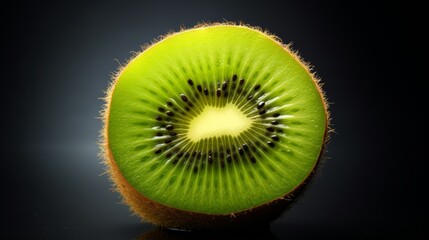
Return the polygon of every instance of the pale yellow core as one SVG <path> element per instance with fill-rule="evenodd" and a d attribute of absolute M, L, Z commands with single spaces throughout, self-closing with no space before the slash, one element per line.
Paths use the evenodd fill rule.
<path fill-rule="evenodd" d="M 245 116 L 242 111 L 233 104 L 228 104 L 224 107 L 218 107 L 206 106 L 201 114 L 191 120 L 190 125 L 188 132 L 188 137 L 191 141 L 196 142 L 200 140 L 212 137 L 228 136 L 238 136 L 242 132 L 247 130 L 252 125 L 252 120 Z"/>

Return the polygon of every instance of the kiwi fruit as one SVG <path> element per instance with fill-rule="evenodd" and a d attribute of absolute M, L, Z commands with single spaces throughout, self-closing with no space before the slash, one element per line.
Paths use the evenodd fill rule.
<path fill-rule="evenodd" d="M 324 148 L 329 130 L 328 106 L 318 80 L 302 60 L 276 37 L 258 28 L 228 23 L 202 25 L 165 36 L 136 55 L 123 67 L 119 70 L 107 92 L 105 108 L 102 112 L 103 123 L 101 149 L 113 183 L 131 209 L 143 219 L 161 227 L 193 230 L 198 229 L 231 228 L 254 226 L 264 226 L 281 214 L 297 196 L 314 172 Z"/>

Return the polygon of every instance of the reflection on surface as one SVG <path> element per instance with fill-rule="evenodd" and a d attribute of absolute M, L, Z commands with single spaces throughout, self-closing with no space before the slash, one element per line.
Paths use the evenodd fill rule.
<path fill-rule="evenodd" d="M 260 230 L 255 231 L 250 229 L 248 230 L 236 231 L 196 231 L 198 232 L 182 231 L 173 230 L 162 228 L 154 228 L 149 231 L 142 234 L 137 240 L 185 240 L 201 239 L 210 240 L 229 239 L 234 238 L 241 239 L 245 238 L 252 239 L 277 240 L 279 239 L 268 229 Z"/>

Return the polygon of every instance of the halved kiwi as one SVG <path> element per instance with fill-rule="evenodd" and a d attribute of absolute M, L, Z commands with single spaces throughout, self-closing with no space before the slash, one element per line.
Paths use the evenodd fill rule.
<path fill-rule="evenodd" d="M 252 27 L 230 24 L 217 24 L 200 26 L 169 35 L 134 57 L 117 75 L 107 94 L 104 121 L 102 149 L 112 180 L 128 205 L 142 218 L 157 225 L 172 228 L 191 229 L 244 226 L 268 222 L 279 215 L 313 173 L 322 152 L 328 130 L 328 118 L 327 105 L 317 80 L 302 61 L 275 37 Z"/>

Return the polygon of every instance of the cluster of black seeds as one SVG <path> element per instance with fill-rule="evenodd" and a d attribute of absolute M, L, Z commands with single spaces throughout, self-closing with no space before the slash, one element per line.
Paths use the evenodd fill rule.
<path fill-rule="evenodd" d="M 260 84 L 247 87 L 245 79 L 241 78 L 239 79 L 237 75 L 233 75 L 231 80 L 219 81 L 215 84 L 207 86 L 202 83 L 196 83 L 191 79 L 187 80 L 188 88 L 177 96 L 173 96 L 161 106 L 157 109 L 158 114 L 154 116 L 156 133 L 154 153 L 158 155 L 161 154 L 173 164 L 183 163 L 189 166 L 194 166 L 192 170 L 197 173 L 199 164 L 217 164 L 224 169 L 226 163 L 232 163 L 236 161 L 243 161 L 254 164 L 261 155 L 261 153 L 275 147 L 275 142 L 282 141 L 280 136 L 283 132 L 279 124 L 281 124 L 279 119 L 280 113 L 275 111 L 268 113 L 271 108 L 268 106 L 267 101 L 257 100 L 266 93 L 264 93 Z M 203 110 L 204 105 L 214 103 L 223 105 L 235 99 L 247 99 L 243 103 L 242 109 L 250 109 L 249 116 L 256 115 L 262 124 L 258 131 L 266 131 L 262 135 L 267 139 L 258 139 L 253 142 L 241 143 L 236 146 L 220 146 L 215 150 L 204 151 L 198 150 L 183 149 L 183 141 L 174 141 L 178 139 L 183 140 L 187 130 L 182 126 L 187 124 L 184 120 L 187 116 L 187 112 L 193 112 L 192 116 L 196 116 Z M 188 163 L 192 163 L 199 160 L 198 167 Z M 176 125 L 180 125 L 181 129 L 177 129 Z"/>
<path fill-rule="evenodd" d="M 188 168 L 192 166 L 195 173 L 198 172 L 198 166 L 193 166 L 193 161 L 199 161 L 200 167 L 206 164 L 212 165 L 218 163 L 221 168 L 224 168 L 226 164 L 230 164 L 236 162 L 242 161 L 254 164 L 257 162 L 256 158 L 262 156 L 257 150 L 257 148 L 263 148 L 267 150 L 258 143 L 254 143 L 250 145 L 245 143 L 236 149 L 225 148 L 221 147 L 219 152 L 214 150 L 210 150 L 207 152 L 196 151 L 184 152 L 179 152 L 167 153 L 166 156 L 169 160 L 170 158 L 174 159 L 170 162 L 174 165 L 182 163 L 182 164 L 189 163 L 187 166 Z"/>

